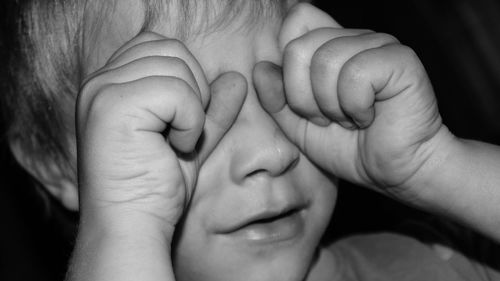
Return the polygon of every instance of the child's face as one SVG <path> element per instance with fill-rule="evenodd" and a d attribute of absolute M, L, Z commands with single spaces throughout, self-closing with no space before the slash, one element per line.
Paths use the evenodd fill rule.
<path fill-rule="evenodd" d="M 246 77 L 249 86 L 247 98 L 236 121 L 201 168 L 197 186 L 185 217 L 177 230 L 178 237 L 173 247 L 174 266 L 178 280 L 246 280 L 302 280 L 313 262 L 319 241 L 329 220 L 336 198 L 336 185 L 317 168 L 285 137 L 276 124 L 259 104 L 252 81 L 252 68 L 258 61 L 269 60 L 279 64 L 281 60 L 276 38 L 280 23 L 270 21 L 257 28 L 249 31 L 245 29 L 230 30 L 231 25 L 225 29 L 185 43 L 205 70 L 209 82 L 221 73 L 233 70 L 241 73 Z M 139 10 L 121 10 L 118 5 L 117 10 L 110 23 L 103 26 L 103 32 L 89 53 L 89 59 L 84 69 L 86 73 L 92 72 L 104 64 L 113 51 L 134 35 L 142 21 Z M 167 37 L 171 34 L 167 25 L 159 24 L 154 31 Z"/>

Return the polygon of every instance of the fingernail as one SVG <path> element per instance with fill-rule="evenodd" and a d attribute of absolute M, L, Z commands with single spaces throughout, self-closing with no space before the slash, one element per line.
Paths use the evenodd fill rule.
<path fill-rule="evenodd" d="M 338 121 L 339 124 L 344 128 L 349 129 L 351 130 L 356 128 L 356 126 L 353 122 L 347 121 Z"/>
<path fill-rule="evenodd" d="M 352 121 L 356 126 L 356 127 L 360 129 L 364 129 L 366 126 L 360 121 L 353 118 L 352 117 Z"/>
<path fill-rule="evenodd" d="M 331 121 L 321 116 L 316 116 L 318 117 L 314 117 L 310 118 L 310 121 L 315 124 L 319 126 L 324 127 L 328 126 L 331 122 Z"/>

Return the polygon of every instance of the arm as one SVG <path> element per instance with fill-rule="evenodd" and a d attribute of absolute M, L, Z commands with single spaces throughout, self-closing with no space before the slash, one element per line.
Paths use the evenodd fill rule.
<path fill-rule="evenodd" d="M 152 224 L 147 226 L 143 220 L 128 221 L 132 227 L 125 231 L 118 231 L 108 225 L 97 225 L 93 223 L 81 223 L 75 249 L 66 280 L 78 281 L 83 280 L 101 281 L 117 280 L 174 281 L 174 277 L 170 254 L 171 233 L 167 235 Z"/>
<path fill-rule="evenodd" d="M 234 121 L 244 101 L 247 87 L 245 78 L 239 73 L 224 73 L 209 85 L 199 64 L 182 43 L 153 33 L 145 33 L 139 35 L 117 50 L 104 67 L 89 77 L 78 95 L 77 128 L 80 223 L 76 247 L 67 278 L 68 281 L 124 281 L 131 280 L 154 281 L 174 281 L 170 249 L 175 228 L 193 192 L 199 169 Z M 228 110 L 217 110 L 222 105 Z M 198 141 L 203 132 L 203 143 Z"/>
<path fill-rule="evenodd" d="M 286 16 L 278 39 L 283 52 L 283 66 L 275 66 L 268 62 L 261 62 L 254 68 L 254 81 L 261 103 L 291 140 L 316 164 L 332 174 L 417 207 L 449 216 L 476 229 L 500 242 L 500 192 L 497 188 L 500 178 L 500 151 L 494 146 L 455 138 L 442 122 L 431 83 L 422 64 L 414 52 L 390 35 L 363 30 L 344 29 L 326 14 L 308 4 L 299 4 Z"/>
<path fill-rule="evenodd" d="M 437 147 L 432 160 L 413 178 L 417 179 L 411 184 L 417 186 L 422 190 L 419 201 L 415 202 L 418 207 L 448 216 L 471 227 L 500 242 L 500 147 L 482 142 L 454 138 L 448 142 L 443 143 L 441 147 Z"/>

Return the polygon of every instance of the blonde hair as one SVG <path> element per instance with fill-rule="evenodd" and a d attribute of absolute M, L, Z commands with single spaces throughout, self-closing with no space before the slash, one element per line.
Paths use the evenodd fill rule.
<path fill-rule="evenodd" d="M 87 10 L 91 7 L 106 5 L 101 11 L 108 11 L 120 1 L 72 0 L 19 0 L 10 2 L 9 7 L 5 12 L 8 23 L 2 39 L 2 47 L 4 63 L 2 86 L 3 90 L 0 98 L 8 141 L 17 144 L 35 161 L 51 161 L 59 165 L 69 178 L 76 179 L 76 170 L 74 156 L 68 148 L 74 146 L 74 113 L 75 101 L 82 79 L 80 71 L 80 56 L 82 52 L 82 34 Z M 194 18 L 204 15 L 203 20 L 212 22 L 211 28 L 219 27 L 244 14 L 249 25 L 263 16 L 279 16 L 283 14 L 288 0 L 142 0 L 144 8 L 144 19 L 143 30 L 149 29 L 165 16 L 174 11 L 183 24 L 179 24 L 178 34 L 180 38 L 195 34 L 203 25 L 190 25 Z M 98 21 L 91 24 L 98 27 Z M 178 8 L 173 11 L 174 6 Z"/>

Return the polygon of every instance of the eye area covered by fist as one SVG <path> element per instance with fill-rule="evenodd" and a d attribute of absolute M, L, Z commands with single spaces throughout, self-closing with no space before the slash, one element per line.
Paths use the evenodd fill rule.
<path fill-rule="evenodd" d="M 283 54 L 282 67 L 268 62 L 260 62 L 254 69 L 254 81 L 261 103 L 291 140 L 314 162 L 324 169 L 342 178 L 394 196 L 413 197 L 414 190 L 412 179 L 426 166 L 432 152 L 449 134 L 440 117 L 432 87 L 423 66 L 414 52 L 391 35 L 365 30 L 343 28 L 327 15 L 308 4 L 299 4 L 285 19 L 280 35 L 280 44 Z M 316 14 L 305 20 L 304 14 Z"/>
<path fill-rule="evenodd" d="M 149 32 L 137 36 L 115 52 L 104 67 L 89 76 L 83 85 L 78 98 L 77 122 L 78 132 L 79 175 L 82 180 L 81 193 L 85 203 L 93 205 L 88 208 L 83 207 L 82 214 L 87 209 L 106 211 L 110 209 L 131 209 L 150 217 L 159 218 L 172 230 L 193 192 L 199 168 L 233 123 L 245 99 L 247 88 L 246 78 L 236 72 L 223 73 L 209 84 L 198 61 L 180 41 L 166 38 L 157 34 Z M 192 157 L 183 157 L 187 152 Z"/>

